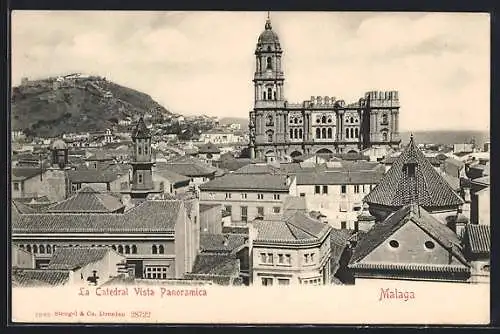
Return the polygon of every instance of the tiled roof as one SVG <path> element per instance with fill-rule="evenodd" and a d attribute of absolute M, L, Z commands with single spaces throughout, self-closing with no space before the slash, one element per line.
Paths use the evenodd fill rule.
<path fill-rule="evenodd" d="M 114 252 L 110 248 L 96 247 L 61 247 L 57 248 L 48 265 L 48 269 L 52 269 L 75 270 L 83 267 L 89 264 L 94 263 L 105 258 L 105 256 L 110 252 Z"/>
<path fill-rule="evenodd" d="M 182 203 L 182 201 L 146 200 L 122 214 L 106 213 L 95 214 L 93 213 L 78 214 L 70 213 L 46 213 L 40 214 L 18 215 L 16 219 L 12 218 L 12 230 L 14 234 L 17 233 L 158 233 L 173 232 Z"/>
<path fill-rule="evenodd" d="M 204 282 L 206 283 L 227 286 L 242 285 L 240 277 L 236 277 L 225 275 L 203 274 L 186 273 L 184 277 L 188 280 L 192 280 L 200 282 Z"/>
<path fill-rule="evenodd" d="M 231 159 L 221 160 L 219 163 L 219 167 L 226 170 L 231 171 L 236 171 L 241 168 L 249 164 L 250 164 L 250 159 L 242 159 L 234 158 L 236 159 Z"/>
<path fill-rule="evenodd" d="M 131 137 L 134 138 L 146 138 L 151 137 L 150 131 L 149 130 L 144 122 L 144 119 L 141 117 L 138 122 L 133 129 Z"/>
<path fill-rule="evenodd" d="M 233 190 L 242 191 L 246 190 L 251 191 L 272 191 L 283 192 L 288 191 L 290 187 L 287 183 L 286 176 L 274 175 L 256 174 L 252 175 L 244 174 L 228 174 L 210 181 L 200 186 L 200 190 L 207 191 L 214 191 Z"/>
<path fill-rule="evenodd" d="M 91 187 L 85 187 L 69 198 L 50 207 L 45 211 L 52 213 L 112 213 L 124 207 L 120 200 L 116 196 L 106 193 L 101 193 L 96 191 Z"/>
<path fill-rule="evenodd" d="M 446 173 L 442 173 L 444 174 L 441 174 L 442 178 L 446 181 L 451 188 L 456 191 L 459 191 L 461 187 L 460 186 L 460 178 L 456 177 L 453 176 Z"/>
<path fill-rule="evenodd" d="M 226 276 L 238 276 L 240 269 L 240 264 L 239 259 L 231 255 L 221 254 L 201 253 L 196 256 L 192 271 L 193 274 L 206 274 Z"/>
<path fill-rule="evenodd" d="M 245 226 L 240 227 L 236 226 L 223 226 L 222 229 L 222 233 L 225 234 L 244 234 L 248 235 L 249 231 L 248 227 L 243 227 Z"/>
<path fill-rule="evenodd" d="M 318 221 L 306 215 L 306 214 L 297 212 L 292 216 L 275 221 L 257 220 L 253 222 L 254 225 L 258 232 L 253 244 L 262 243 L 293 244 L 303 244 L 319 242 L 326 235 L 330 233 L 331 227 L 327 224 Z"/>
<path fill-rule="evenodd" d="M 470 248 L 470 251 L 474 254 L 486 253 L 490 254 L 491 242 L 490 225 L 483 225 L 467 224 L 465 233 L 467 242 Z"/>
<path fill-rule="evenodd" d="M 363 259 L 401 227 L 411 220 L 445 248 L 450 250 L 453 255 L 464 264 L 466 263 L 462 250 L 461 241 L 455 233 L 444 224 L 437 220 L 424 209 L 415 205 L 407 205 L 387 217 L 383 222 L 375 224 L 372 228 L 359 239 L 350 261 L 351 265 L 357 263 Z"/>
<path fill-rule="evenodd" d="M 481 185 L 485 185 L 489 186 L 490 184 L 490 176 L 488 175 L 489 176 L 485 176 L 478 178 L 476 178 L 472 180 L 472 183 L 480 184 Z"/>
<path fill-rule="evenodd" d="M 444 207 L 457 206 L 463 204 L 463 201 L 443 178 L 439 174 L 416 146 L 412 137 L 410 143 L 401 154 L 393 165 L 383 177 L 378 184 L 363 200 L 368 203 L 380 205 L 388 207 L 400 207 L 407 204 L 414 203 L 418 204 L 427 209 Z M 415 167 L 415 177 L 408 176 L 406 166 L 413 163 Z"/>
<path fill-rule="evenodd" d="M 220 209 L 222 209 L 222 204 L 199 204 L 199 208 L 200 212 L 203 212 L 211 209 L 217 207 Z"/>
<path fill-rule="evenodd" d="M 20 286 L 42 287 L 43 286 L 54 286 L 63 285 L 69 281 L 70 275 L 70 270 L 60 270 L 38 269 L 14 269 L 12 272 L 12 281 L 13 285 Z"/>
<path fill-rule="evenodd" d="M 218 154 L 221 152 L 217 146 L 216 146 L 212 143 L 208 143 L 208 144 L 200 146 L 198 152 L 199 153 L 204 154 L 209 153 Z"/>
<path fill-rule="evenodd" d="M 455 166 L 459 168 L 461 168 L 465 167 L 465 163 L 462 161 L 455 159 L 451 157 L 446 157 L 445 155 L 446 159 L 444 161 L 445 163 L 454 165 Z"/>
<path fill-rule="evenodd" d="M 67 171 L 68 179 L 73 183 L 108 183 L 116 180 L 119 176 L 118 174 L 111 171 L 106 170 L 94 169 L 79 169 L 75 170 L 71 170 Z"/>
<path fill-rule="evenodd" d="M 400 155 L 396 156 L 389 156 L 385 158 L 384 159 L 382 162 L 383 164 L 390 165 L 394 164 L 396 162 Z M 438 158 L 433 156 L 429 156 L 429 157 L 424 156 L 424 158 L 430 162 L 432 166 L 438 166 L 441 164 L 441 160 Z"/>
<path fill-rule="evenodd" d="M 200 251 L 203 252 L 226 253 L 230 253 L 237 248 L 245 244 L 245 242 L 248 236 L 243 234 L 218 234 L 204 233 L 200 233 Z"/>
<path fill-rule="evenodd" d="M 354 230 L 346 229 L 338 229 L 332 228 L 332 230 L 330 236 L 330 240 L 332 245 L 346 246 L 350 238 L 354 233 Z"/>
<path fill-rule="evenodd" d="M 297 185 L 316 185 L 327 184 L 331 185 L 350 184 L 375 184 L 379 183 L 383 176 L 383 171 L 355 171 L 351 172 L 337 171 L 311 172 L 300 172 L 296 174 L 297 178 Z"/>
<path fill-rule="evenodd" d="M 33 177 L 38 176 L 45 170 L 41 170 L 39 167 L 35 167 L 29 168 L 30 167 L 25 168 L 17 167 L 15 167 L 11 169 L 11 173 L 12 181 L 20 181 L 32 178 Z"/>
<path fill-rule="evenodd" d="M 417 264 L 375 263 L 358 263 L 349 265 L 350 268 L 357 269 L 380 270 L 408 271 L 429 272 L 439 273 L 446 272 L 466 273 L 470 271 L 469 267 L 462 265 L 455 265 L 423 264 Z"/>
<path fill-rule="evenodd" d="M 280 168 L 269 164 L 248 164 L 233 172 L 235 174 L 279 174 L 281 173 Z"/>
<path fill-rule="evenodd" d="M 157 169 L 167 169 L 181 175 L 192 177 L 209 176 L 214 175 L 217 169 L 203 162 L 198 159 L 188 156 L 183 156 L 171 161 L 164 163 L 157 163 Z"/>
<path fill-rule="evenodd" d="M 185 183 L 190 181 L 190 178 L 186 176 L 177 173 L 171 170 L 165 169 L 155 169 L 154 173 L 159 175 L 164 178 L 170 181 L 172 184 Z"/>
<path fill-rule="evenodd" d="M 12 200 L 12 208 L 16 210 L 17 210 L 18 213 L 23 214 L 37 213 L 39 211 L 22 202 L 16 200 Z"/>

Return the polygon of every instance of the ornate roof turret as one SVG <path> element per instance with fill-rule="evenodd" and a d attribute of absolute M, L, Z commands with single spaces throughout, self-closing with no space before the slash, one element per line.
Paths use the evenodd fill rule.
<path fill-rule="evenodd" d="M 261 33 L 259 37 L 258 42 L 259 45 L 266 44 L 279 44 L 279 38 L 277 34 L 272 29 L 271 21 L 269 16 L 269 12 L 268 11 L 268 16 L 265 25 L 265 30 Z"/>
<path fill-rule="evenodd" d="M 143 118 L 142 116 L 139 120 L 132 133 L 132 137 L 133 139 L 140 138 L 150 138 L 151 136 L 150 132 L 145 123 Z"/>
<path fill-rule="evenodd" d="M 408 204 L 417 204 L 427 209 L 451 208 L 459 206 L 463 204 L 463 200 L 458 195 L 433 167 L 429 161 L 415 144 L 413 134 L 410 138 L 410 142 L 406 148 L 396 160 L 393 165 L 383 177 L 378 185 L 365 197 L 364 201 L 370 205 L 377 205 L 397 209 Z"/>

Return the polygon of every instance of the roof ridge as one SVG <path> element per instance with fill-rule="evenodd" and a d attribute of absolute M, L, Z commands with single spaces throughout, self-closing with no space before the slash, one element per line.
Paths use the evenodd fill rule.
<path fill-rule="evenodd" d="M 310 232 L 299 226 L 293 223 L 292 218 L 300 214 L 301 213 L 297 212 L 295 214 L 291 216 L 287 219 L 286 224 L 289 224 L 314 238 L 318 238 L 318 237 Z M 311 218 L 306 215 L 302 215 L 306 218 L 305 219 L 316 222 Z M 323 228 L 321 232 L 322 232 L 324 228 Z"/>

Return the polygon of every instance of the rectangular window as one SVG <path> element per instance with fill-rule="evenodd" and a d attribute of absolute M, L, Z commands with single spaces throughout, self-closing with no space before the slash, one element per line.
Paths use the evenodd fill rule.
<path fill-rule="evenodd" d="M 309 254 L 304 254 L 304 263 L 309 263 Z"/>
<path fill-rule="evenodd" d="M 360 192 L 360 188 L 359 185 L 354 185 L 354 193 L 359 193 Z"/>
<path fill-rule="evenodd" d="M 278 254 L 278 262 L 279 264 L 283 264 L 284 262 L 284 258 L 283 254 Z"/>
<path fill-rule="evenodd" d="M 321 187 L 318 185 L 316 185 L 315 188 L 315 194 L 320 194 Z"/>
<path fill-rule="evenodd" d="M 226 199 L 230 199 L 231 197 L 231 193 L 226 193 L 225 196 Z"/>
<path fill-rule="evenodd" d="M 260 254 L 261 258 L 261 263 L 267 263 L 267 257 L 266 253 L 262 253 Z"/>
<path fill-rule="evenodd" d="M 242 199 L 247 199 L 247 194 L 246 193 L 242 193 L 241 196 Z"/>
<path fill-rule="evenodd" d="M 328 194 L 328 186 L 324 185 L 323 188 L 323 194 Z"/>
<path fill-rule="evenodd" d="M 16 182 L 14 184 L 14 190 L 19 191 L 19 184 L 20 183 Z"/>
<path fill-rule="evenodd" d="M 341 193 L 344 194 L 346 193 L 346 187 L 347 189 L 346 185 L 341 185 Z"/>
<path fill-rule="evenodd" d="M 278 214 L 279 214 L 281 210 L 280 211 L 280 207 L 273 207 L 273 213 Z"/>
<path fill-rule="evenodd" d="M 257 207 L 257 214 L 258 216 L 263 217 L 264 215 L 264 207 Z"/>
<path fill-rule="evenodd" d="M 354 224 L 354 228 L 355 232 L 358 232 L 359 228 L 359 224 L 358 221 L 355 221 Z"/>
<path fill-rule="evenodd" d="M 231 214 L 232 212 L 232 206 L 228 205 L 227 204 L 224 208 L 224 211 L 227 213 Z"/>
<path fill-rule="evenodd" d="M 300 193 L 300 197 L 305 197 L 305 193 Z"/>
<path fill-rule="evenodd" d="M 267 256 L 267 263 L 269 264 L 273 264 L 273 255 L 272 253 L 268 253 Z"/>
<path fill-rule="evenodd" d="M 287 264 L 291 264 L 291 256 L 290 254 L 286 254 L 285 257 L 285 263 Z"/>
<path fill-rule="evenodd" d="M 290 279 L 278 279 L 278 285 L 289 285 L 290 283 Z"/>
<path fill-rule="evenodd" d="M 265 286 L 272 286 L 273 284 L 273 280 L 272 278 L 268 278 L 264 277 L 260 280 L 262 281 L 262 285 Z"/>
<path fill-rule="evenodd" d="M 366 189 L 365 191 L 365 186 L 363 183 L 362 188 L 363 193 L 365 193 Z"/>
<path fill-rule="evenodd" d="M 274 200 L 280 200 L 280 195 L 278 194 L 274 194 Z"/>
<path fill-rule="evenodd" d="M 138 183 L 141 184 L 143 183 L 143 175 L 142 174 L 138 174 Z"/>
<path fill-rule="evenodd" d="M 145 268 L 145 278 L 150 279 L 167 279 L 167 266 L 161 266 L 155 267 L 149 266 Z"/>
<path fill-rule="evenodd" d="M 347 222 L 346 221 L 342 221 L 341 224 L 341 229 L 346 229 L 347 228 L 346 224 L 347 226 Z"/>
<path fill-rule="evenodd" d="M 246 222 L 248 218 L 248 211 L 247 213 L 248 209 L 247 206 L 241 206 L 241 221 L 242 221 Z"/>
<path fill-rule="evenodd" d="M 312 253 L 310 255 L 310 262 L 314 262 L 314 255 L 316 254 Z"/>
<path fill-rule="evenodd" d="M 257 198 L 260 200 L 262 200 L 264 197 L 264 195 L 262 194 L 258 194 Z"/>

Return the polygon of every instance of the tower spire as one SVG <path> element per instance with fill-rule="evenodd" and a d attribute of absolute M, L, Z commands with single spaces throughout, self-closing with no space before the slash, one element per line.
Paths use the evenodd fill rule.
<path fill-rule="evenodd" d="M 265 27 L 266 30 L 270 30 L 272 29 L 270 17 L 270 13 L 268 10 L 267 14 L 267 18 L 266 22 Z"/>

